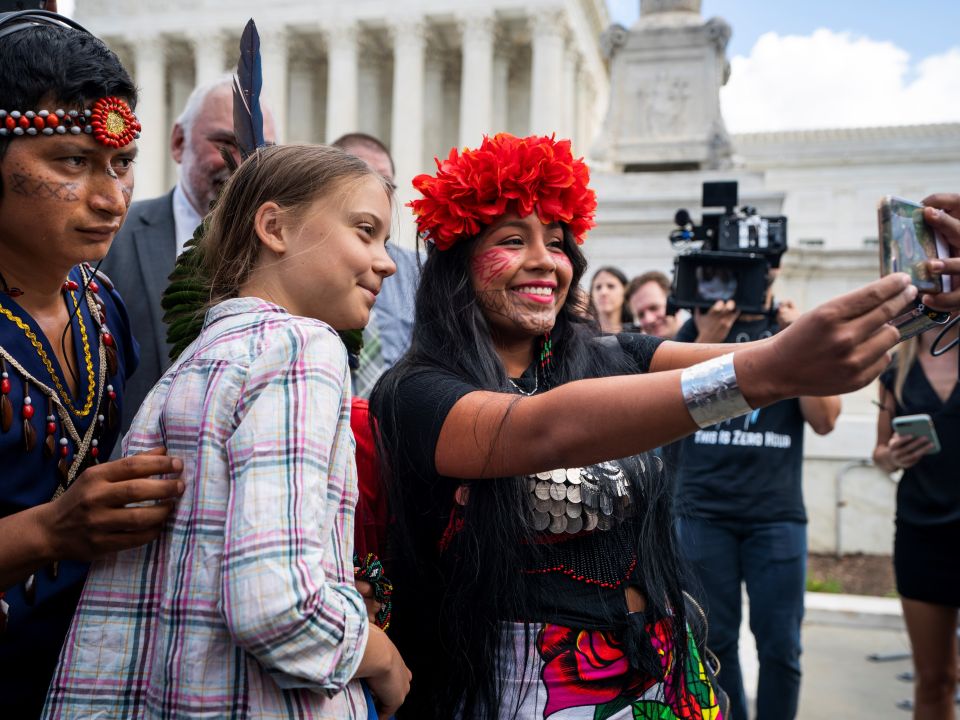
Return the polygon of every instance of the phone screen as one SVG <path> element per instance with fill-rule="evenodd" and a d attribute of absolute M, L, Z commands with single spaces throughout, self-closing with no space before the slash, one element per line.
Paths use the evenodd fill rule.
<path fill-rule="evenodd" d="M 909 274 L 914 285 L 922 292 L 938 293 L 943 289 L 940 277 L 929 272 L 925 261 L 937 257 L 936 239 L 933 232 L 923 219 L 923 205 L 891 196 L 887 196 L 881 201 L 878 212 L 880 243 L 881 276 L 894 272 L 905 272 Z"/>

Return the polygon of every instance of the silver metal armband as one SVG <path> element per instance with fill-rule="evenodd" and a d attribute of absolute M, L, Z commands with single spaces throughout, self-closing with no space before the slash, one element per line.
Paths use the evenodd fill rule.
<path fill-rule="evenodd" d="M 700 428 L 706 428 L 722 421 L 747 414 L 753 410 L 745 400 L 738 386 L 733 359 L 735 355 L 731 352 L 684 369 L 681 376 L 681 385 L 684 401 L 691 416 Z"/>

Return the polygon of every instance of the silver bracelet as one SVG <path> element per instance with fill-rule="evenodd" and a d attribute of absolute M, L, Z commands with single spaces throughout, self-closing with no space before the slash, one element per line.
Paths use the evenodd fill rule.
<path fill-rule="evenodd" d="M 692 418 L 700 428 L 705 428 L 726 420 L 744 415 L 753 410 L 745 400 L 738 386 L 733 359 L 735 355 L 731 352 L 684 369 L 681 376 L 681 387 L 684 401 Z"/>

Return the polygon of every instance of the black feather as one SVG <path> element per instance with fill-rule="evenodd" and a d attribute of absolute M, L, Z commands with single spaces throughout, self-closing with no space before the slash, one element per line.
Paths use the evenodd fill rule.
<path fill-rule="evenodd" d="M 262 88 L 262 66 L 260 54 L 260 39 L 254 21 L 250 18 L 243 32 L 240 43 L 240 55 L 234 83 L 234 99 L 233 106 L 235 134 L 242 158 L 245 159 L 259 147 L 264 147 L 263 117 L 260 102 L 260 96 Z"/>

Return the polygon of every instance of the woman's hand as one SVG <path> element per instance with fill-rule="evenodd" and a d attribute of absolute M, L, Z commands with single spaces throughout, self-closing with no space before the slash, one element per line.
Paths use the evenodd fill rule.
<path fill-rule="evenodd" d="M 837 395 L 859 389 L 878 376 L 890 361 L 889 350 L 899 342 L 899 332 L 887 322 L 900 314 L 916 296 L 916 290 L 904 272 L 889 275 L 852 292 L 829 301 L 802 315 L 787 328 L 769 340 L 737 352 L 737 373 L 743 393 L 752 407 L 759 407 L 786 397 Z"/>
<path fill-rule="evenodd" d="M 960 311 L 960 194 L 941 193 L 928 196 L 922 201 L 925 206 L 924 219 L 949 246 L 951 257 L 929 261 L 928 266 L 933 273 L 940 275 L 952 276 L 952 291 L 933 295 L 924 295 L 923 302 L 933 308 L 950 312 Z"/>
<path fill-rule="evenodd" d="M 43 507 L 42 528 L 52 560 L 69 559 L 90 560 L 104 553 L 118 551 L 142 545 L 156 538 L 184 488 L 183 481 L 177 478 L 159 479 L 150 476 L 165 475 L 179 476 L 183 466 L 182 461 L 165 455 L 165 450 L 159 449 L 94 466 L 82 472 L 60 497 Z M 127 507 L 136 503 L 145 505 L 136 507 Z"/>
<path fill-rule="evenodd" d="M 888 447 L 891 460 L 898 469 L 907 469 L 915 465 L 926 455 L 933 446 L 928 438 L 921 436 L 916 436 L 893 434 L 888 442 Z"/>
<path fill-rule="evenodd" d="M 372 584 L 363 580 L 355 579 L 355 587 L 363 598 L 368 614 L 368 618 L 371 623 L 375 623 L 378 614 L 382 608 L 382 604 L 376 600 L 375 594 Z M 354 569 L 355 574 L 359 571 L 358 567 Z"/>

